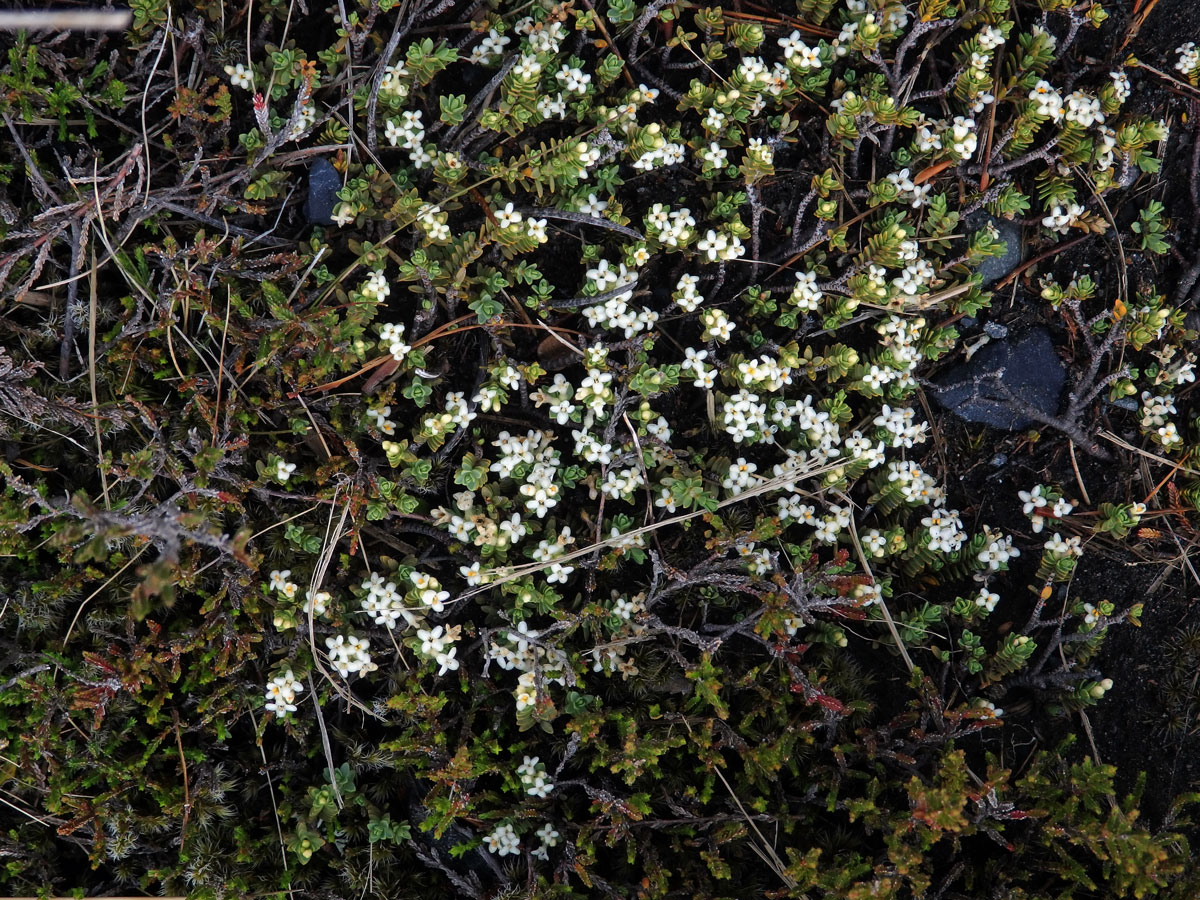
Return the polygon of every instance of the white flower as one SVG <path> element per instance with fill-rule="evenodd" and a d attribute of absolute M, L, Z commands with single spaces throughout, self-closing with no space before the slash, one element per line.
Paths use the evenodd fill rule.
<path fill-rule="evenodd" d="M 994 610 L 1000 599 L 999 595 L 993 592 L 989 592 L 986 587 L 980 589 L 979 595 L 975 599 L 976 605 L 984 609 L 988 614 Z"/>
<path fill-rule="evenodd" d="M 1158 428 L 1156 432 L 1157 438 L 1159 442 L 1166 450 L 1176 445 L 1182 445 L 1183 441 L 1182 437 L 1178 432 L 1176 425 L 1172 422 L 1168 422 L 1165 426 Z"/>
<path fill-rule="evenodd" d="M 1117 70 L 1110 73 L 1109 77 L 1113 80 L 1114 93 L 1114 97 L 1118 103 L 1123 103 L 1128 99 L 1131 90 L 1130 79 L 1124 70 Z"/>
<path fill-rule="evenodd" d="M 693 383 L 695 387 L 707 390 L 712 390 L 715 385 L 717 369 L 705 369 L 698 367 L 695 373 L 695 378 Z"/>
<path fill-rule="evenodd" d="M 977 38 L 978 42 L 983 49 L 987 51 L 994 50 L 1006 41 L 1000 29 L 990 25 L 984 27 L 980 32 Z"/>
<path fill-rule="evenodd" d="M 1084 212 L 1083 207 L 1076 203 L 1069 203 L 1065 210 L 1059 206 L 1054 206 L 1042 221 L 1043 226 L 1059 234 L 1066 234 L 1070 227 L 1077 222 Z"/>
<path fill-rule="evenodd" d="M 382 270 L 377 270 L 370 273 L 366 280 L 360 288 L 360 292 L 365 298 L 381 302 L 390 295 L 390 287 Z"/>
<path fill-rule="evenodd" d="M 724 113 L 716 108 L 710 108 L 707 112 L 702 124 L 707 130 L 717 132 L 724 128 L 726 121 L 726 117 Z"/>
<path fill-rule="evenodd" d="M 998 537 L 990 542 L 988 546 L 978 554 L 978 561 L 986 563 L 990 571 L 997 571 L 1007 563 L 1009 559 L 1020 556 L 1019 550 L 1012 546 L 1012 537 Z"/>
<path fill-rule="evenodd" d="M 513 69 L 514 74 L 519 78 L 526 80 L 531 80 L 535 78 L 540 74 L 542 67 L 535 55 L 529 54 L 523 54 L 518 63 Z"/>
<path fill-rule="evenodd" d="M 805 48 L 799 54 L 797 58 L 797 65 L 801 70 L 818 69 L 822 68 L 822 62 L 819 50 L 816 48 Z"/>
<path fill-rule="evenodd" d="M 415 168 L 421 169 L 433 162 L 433 155 L 424 147 L 419 146 L 410 151 L 410 160 Z"/>
<path fill-rule="evenodd" d="M 493 56 L 502 54 L 505 46 L 511 42 L 511 38 L 498 32 L 493 28 L 484 39 L 472 52 L 468 60 L 476 63 L 487 62 Z"/>
<path fill-rule="evenodd" d="M 801 31 L 795 30 L 788 36 L 777 40 L 778 45 L 783 48 L 784 59 L 789 59 L 810 49 L 808 47 L 801 38 Z"/>
<path fill-rule="evenodd" d="M 529 218 L 526 222 L 527 233 L 534 238 L 540 243 L 544 243 L 548 241 L 548 236 L 546 230 L 546 219 Z"/>
<path fill-rule="evenodd" d="M 343 678 L 355 673 L 365 674 L 377 670 L 378 666 L 372 662 L 369 652 L 369 641 L 356 637 L 352 634 L 330 636 L 325 642 L 328 652 L 330 663 Z"/>
<path fill-rule="evenodd" d="M 275 477 L 281 482 L 287 482 L 291 474 L 295 471 L 297 467 L 295 463 L 286 462 L 281 459 L 277 463 Z"/>
<path fill-rule="evenodd" d="M 716 261 L 719 255 L 723 253 L 728 246 L 728 237 L 710 228 L 703 239 L 697 243 L 697 248 L 704 253 L 710 261 Z"/>
<path fill-rule="evenodd" d="M 343 201 L 338 203 L 331 218 L 335 224 L 340 227 L 344 227 L 354 221 L 357 214 L 354 205 L 349 202 Z"/>
<path fill-rule="evenodd" d="M 404 133 L 398 123 L 394 120 L 389 119 L 385 121 L 385 129 L 384 136 L 392 147 L 396 147 Z"/>
<path fill-rule="evenodd" d="M 592 193 L 588 195 L 587 201 L 579 205 L 578 211 L 583 214 L 594 217 L 599 217 L 604 210 L 608 208 L 609 204 L 607 200 L 599 200 L 596 194 Z"/>
<path fill-rule="evenodd" d="M 507 228 L 515 225 L 521 222 L 523 218 L 522 214 L 514 210 L 513 204 L 510 202 L 501 210 L 495 213 L 495 217 L 498 225 L 502 228 Z"/>
<path fill-rule="evenodd" d="M 326 613 L 328 605 L 332 599 L 331 595 L 327 592 L 323 591 L 319 591 L 314 594 L 310 591 L 305 591 L 306 602 L 305 607 L 305 613 L 315 616 L 322 616 Z"/>
<path fill-rule="evenodd" d="M 546 95 L 540 98 L 537 103 L 537 109 L 544 119 L 548 119 L 556 115 L 564 119 L 567 111 L 566 104 L 560 92 L 552 97 Z"/>
<path fill-rule="evenodd" d="M 254 85 L 253 71 L 241 63 L 234 65 L 225 65 L 224 70 L 230 77 L 231 82 L 234 86 L 247 90 L 253 89 Z"/>
<path fill-rule="evenodd" d="M 439 666 L 438 676 L 444 676 L 447 672 L 459 669 L 459 662 L 455 657 L 457 651 L 457 647 L 451 647 L 448 651 L 435 654 L 435 661 Z"/>
<path fill-rule="evenodd" d="M 1018 497 L 1023 503 L 1023 513 L 1028 515 L 1036 510 L 1048 506 L 1047 499 L 1044 494 L 1045 486 L 1038 484 L 1030 491 L 1018 491 Z"/>
<path fill-rule="evenodd" d="M 402 98 L 406 97 L 410 88 L 400 80 L 410 74 L 402 63 L 386 66 L 384 77 L 380 85 L 380 90 L 386 93 L 390 93 Z"/>
<path fill-rule="evenodd" d="M 432 656 L 442 651 L 445 643 L 444 630 L 442 626 L 438 626 L 431 630 L 421 629 L 417 630 L 417 639 L 421 641 L 420 652 L 426 656 Z"/>
<path fill-rule="evenodd" d="M 706 149 L 700 151 L 700 155 L 703 160 L 714 168 L 718 168 L 724 165 L 728 157 L 728 151 L 715 141 L 710 141 Z"/>
<path fill-rule="evenodd" d="M 397 362 L 402 362 L 412 348 L 407 344 L 402 341 L 395 341 L 389 347 L 389 352 Z"/>
<path fill-rule="evenodd" d="M 943 147 L 941 136 L 927 124 L 920 124 L 917 128 L 917 132 L 914 141 L 916 149 L 921 152 L 927 152 L 935 150 L 939 150 Z"/>

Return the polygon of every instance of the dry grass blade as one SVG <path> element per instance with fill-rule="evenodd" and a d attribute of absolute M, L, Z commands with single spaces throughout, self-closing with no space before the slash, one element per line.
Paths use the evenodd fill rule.
<path fill-rule="evenodd" d="M 147 541 L 124 565 L 86 598 L 79 606 L 63 638 L 64 647 L 68 643 L 79 618 L 87 604 L 107 587 L 126 570 L 137 561 L 145 550 L 153 545 Z"/>
<path fill-rule="evenodd" d="M 1124 449 L 1138 454 L 1146 458 L 1164 465 L 1171 466 L 1175 469 L 1196 476 L 1200 476 L 1200 471 L 1186 466 L 1180 461 L 1173 461 L 1158 454 L 1152 453 L 1129 443 L 1112 432 L 1106 431 L 1100 431 L 1098 436 Z"/>
<path fill-rule="evenodd" d="M 313 596 L 319 591 L 338 544 L 346 531 L 346 524 L 350 511 L 350 498 L 346 499 L 336 526 L 333 522 L 333 512 L 337 502 L 337 490 L 331 504 L 324 542 L 311 578 L 309 590 Z M 374 718 L 379 718 L 378 714 L 357 699 L 343 684 L 339 683 L 323 664 L 316 643 L 313 608 L 310 602 L 307 607 L 308 638 L 314 666 L 324 679 L 349 704 Z M 308 678 L 310 690 L 322 739 L 322 743 L 330 774 L 330 779 L 338 806 L 342 809 L 343 801 L 333 773 L 336 769 L 333 758 L 331 745 L 315 685 L 310 672 Z"/>
<path fill-rule="evenodd" d="M 288 870 L 286 846 L 282 830 L 282 826 L 274 791 L 269 771 L 269 765 L 260 735 L 256 741 L 263 763 L 262 771 L 267 783 L 269 794 L 273 808 L 284 872 Z M 254 721 L 256 735 L 260 734 L 257 721 Z M 251 715 L 253 721 L 253 713 Z"/>
<path fill-rule="evenodd" d="M 900 636 L 894 620 L 881 594 L 878 600 L 881 612 L 894 642 L 909 672 L 913 672 L 914 664 Z M 850 533 L 857 556 L 865 574 L 875 583 L 875 579 L 859 538 L 853 516 L 850 516 Z M 838 492 L 838 497 L 851 509 L 855 508 L 853 502 L 843 492 Z"/>
<path fill-rule="evenodd" d="M 122 31 L 128 29 L 132 21 L 132 12 L 128 10 L 111 10 L 95 9 L 91 10 L 18 10 L 0 11 L 0 31 L 35 31 L 42 30 L 65 31 Z"/>
<path fill-rule="evenodd" d="M 92 264 L 89 275 L 89 333 L 88 337 L 89 357 L 89 380 L 94 419 L 94 424 L 97 452 L 97 467 L 100 473 L 105 509 L 111 509 L 111 504 L 107 474 L 103 462 L 104 458 L 100 424 L 101 420 L 96 383 L 96 338 L 98 303 L 95 251 L 93 246 L 90 251 Z"/>

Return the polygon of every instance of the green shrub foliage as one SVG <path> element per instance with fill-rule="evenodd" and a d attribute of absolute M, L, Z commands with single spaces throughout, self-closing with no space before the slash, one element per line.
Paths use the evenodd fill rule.
<path fill-rule="evenodd" d="M 23 206 L 0 209 L 5 345 L 0 352 L 0 558 L 6 659 L 0 710 L 1 877 L 8 893 L 145 891 L 201 897 L 1042 898 L 1195 897 L 1185 798 L 1164 824 L 1139 818 L 1139 795 L 1118 796 L 1113 770 L 1071 742 L 1015 746 L 1004 707 L 1032 693 L 1059 732 L 1114 686 L 1093 662 L 1109 627 L 1138 622 L 1141 604 L 1067 598 L 1085 537 L 1125 541 L 1148 513 L 1145 503 L 1080 505 L 1047 484 L 1011 496 L 1007 531 L 959 510 L 920 391 L 926 364 L 960 347 L 959 323 L 992 303 L 977 267 L 1004 250 L 995 225 L 967 226 L 980 211 L 1022 222 L 1039 253 L 1068 237 L 1121 229 L 1126 249 L 1169 250 L 1163 204 L 1138 200 L 1133 224 L 1108 212 L 1157 171 L 1167 127 L 1125 105 L 1138 67 L 1078 68 L 1076 42 L 1121 40 L 1094 1 L 801 0 L 777 16 L 666 0 L 193 4 L 137 0 L 130 32 L 60 47 L 44 33 L 17 34 L 7 51 L 0 104 L 15 150 L 0 161 L 0 181 Z M 1177 410 L 1175 391 L 1195 376 L 1182 312 L 1146 285 L 1101 285 L 1044 278 L 1036 300 L 1080 334 L 1070 414 L 1040 423 L 1093 450 L 1085 405 L 1141 397 L 1125 415 L 1153 454 L 1194 466 L 1195 425 Z M 306 165 L 329 159 L 342 182 L 327 223 L 305 221 Z"/>

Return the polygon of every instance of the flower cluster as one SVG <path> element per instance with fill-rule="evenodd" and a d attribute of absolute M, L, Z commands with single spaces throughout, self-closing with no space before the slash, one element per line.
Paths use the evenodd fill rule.
<path fill-rule="evenodd" d="M 369 641 L 351 634 L 339 634 L 325 639 L 329 662 L 343 679 L 357 673 L 364 675 L 377 670 L 378 666 L 372 662 L 369 652 Z"/>
<path fill-rule="evenodd" d="M 511 43 L 511 38 L 498 32 L 495 28 L 491 28 L 483 39 L 473 50 L 467 58 L 470 63 L 487 63 L 493 61 L 493 58 L 503 54 L 507 45 Z"/>
<path fill-rule="evenodd" d="M 456 625 L 447 627 L 439 625 L 431 629 L 418 629 L 413 645 L 423 657 L 430 659 L 439 666 L 438 677 L 443 676 L 450 672 L 458 669 L 460 664 L 456 656 L 458 648 L 453 645 L 461 637 L 461 626 Z"/>
<path fill-rule="evenodd" d="M 1018 491 L 1018 496 L 1023 504 L 1023 513 L 1030 517 L 1033 532 L 1038 534 L 1042 531 L 1047 518 L 1061 519 L 1070 514 L 1078 502 L 1064 499 L 1061 494 L 1040 484 L 1035 486 L 1029 491 Z"/>
<path fill-rule="evenodd" d="M 538 757 L 525 756 L 522 765 L 517 768 L 517 772 L 528 795 L 533 797 L 544 798 L 548 796 L 554 787 L 553 781 L 547 772 L 544 764 L 540 762 Z"/>
<path fill-rule="evenodd" d="M 295 677 L 291 668 L 275 677 L 267 684 L 265 692 L 265 709 L 274 713 L 277 718 L 281 718 L 288 713 L 296 711 L 295 701 L 297 696 L 305 690 L 302 685 Z"/>
<path fill-rule="evenodd" d="M 1042 225 L 1051 231 L 1060 234 L 1066 234 L 1070 227 L 1078 222 L 1084 212 L 1083 207 L 1076 203 L 1069 203 L 1065 209 L 1060 206 L 1053 206 L 1047 216 L 1042 219 Z"/>
<path fill-rule="evenodd" d="M 985 531 L 989 540 L 988 544 L 978 555 L 978 560 L 986 565 L 988 569 L 993 572 L 1006 568 L 1009 560 L 1020 556 L 1020 551 L 1012 545 L 1012 536 L 994 535 Z"/>
<path fill-rule="evenodd" d="M 956 552 L 962 545 L 967 537 L 957 510 L 949 510 L 942 508 L 934 508 L 929 515 L 921 519 L 921 523 L 927 529 L 929 549 L 948 554 Z"/>
<path fill-rule="evenodd" d="M 1179 58 L 1174 65 L 1175 70 L 1180 72 L 1194 85 L 1200 78 L 1200 52 L 1197 48 L 1195 42 L 1189 41 L 1179 46 L 1175 51 Z"/>
<path fill-rule="evenodd" d="M 488 851 L 502 857 L 508 855 L 515 855 L 519 853 L 520 847 L 520 839 L 511 824 L 506 823 L 499 826 L 484 838 Z"/>
<path fill-rule="evenodd" d="M 392 147 L 396 147 L 410 151 L 410 158 L 415 168 L 420 168 L 432 161 L 432 156 L 424 147 L 423 143 L 426 133 L 420 110 L 404 110 L 399 120 L 389 119 L 385 121 L 384 137 Z"/>

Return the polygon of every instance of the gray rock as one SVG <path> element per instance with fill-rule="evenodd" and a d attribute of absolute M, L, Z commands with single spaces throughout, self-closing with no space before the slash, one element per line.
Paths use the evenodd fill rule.
<path fill-rule="evenodd" d="M 990 321 L 984 324 L 984 332 L 994 339 L 1004 339 L 1008 337 L 1009 331 L 1008 327 L 996 322 Z"/>
<path fill-rule="evenodd" d="M 934 381 L 933 397 L 939 404 L 965 420 L 1009 431 L 1027 428 L 1038 423 L 1015 406 L 997 381 L 1012 394 L 1050 417 L 1057 415 L 1067 373 L 1056 352 L 1049 331 L 1037 326 L 1008 341 L 992 341 L 985 345 L 967 361 L 951 368 Z M 1002 374 L 997 378 L 985 377 L 1001 370 Z"/>
<path fill-rule="evenodd" d="M 318 158 L 310 166 L 307 198 L 304 207 L 304 213 L 308 224 L 328 225 L 333 223 L 332 214 L 338 201 L 337 192 L 342 186 L 342 179 L 331 163 L 323 158 Z"/>
<path fill-rule="evenodd" d="M 972 234 L 990 224 L 994 225 L 1006 247 L 1005 252 L 999 256 L 989 257 L 983 260 L 977 271 L 983 276 L 983 287 L 988 287 L 1009 274 L 1021 264 L 1023 256 L 1022 227 L 1017 223 L 990 215 L 986 211 L 980 210 L 967 217 L 966 222 L 967 230 Z"/>

